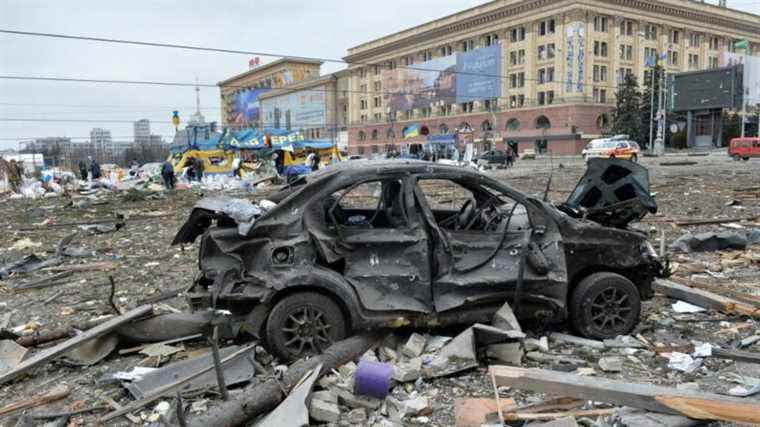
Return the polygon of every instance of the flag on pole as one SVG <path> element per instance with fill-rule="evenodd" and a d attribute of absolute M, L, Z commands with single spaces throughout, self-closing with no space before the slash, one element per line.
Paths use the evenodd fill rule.
<path fill-rule="evenodd" d="M 749 43 L 747 39 L 743 39 L 745 40 L 740 40 L 735 42 L 734 44 L 734 48 L 736 49 L 740 49 L 749 50 Z"/>

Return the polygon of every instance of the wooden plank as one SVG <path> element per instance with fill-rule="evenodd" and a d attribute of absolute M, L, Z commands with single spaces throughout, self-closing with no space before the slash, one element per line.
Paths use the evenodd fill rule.
<path fill-rule="evenodd" d="M 44 363 L 58 356 L 91 340 L 107 333 L 122 325 L 152 312 L 152 306 L 145 305 L 134 309 L 120 316 L 111 319 L 83 333 L 57 345 L 39 353 L 18 365 L 15 369 L 6 372 L 0 375 L 0 384 L 4 384 L 16 378 L 35 367 Z"/>
<path fill-rule="evenodd" d="M 756 353 L 743 351 L 738 351 L 730 350 L 719 348 L 712 348 L 712 354 L 714 357 L 752 363 L 760 363 L 760 353 Z"/>
<path fill-rule="evenodd" d="M 609 402 L 616 405 L 635 407 L 651 411 L 684 416 L 695 419 L 731 421 L 741 423 L 760 423 L 760 402 L 713 394 L 682 390 L 669 387 L 633 383 L 596 377 L 588 377 L 548 370 L 519 368 L 504 366 L 491 366 L 490 370 L 499 386 L 505 386 L 562 396 L 568 396 L 590 400 Z"/>
<path fill-rule="evenodd" d="M 536 420 L 551 420 L 568 417 L 592 417 L 612 415 L 617 411 L 617 408 L 606 408 L 604 409 L 581 410 L 546 413 L 510 413 L 504 414 L 504 421 Z"/>
<path fill-rule="evenodd" d="M 47 267 L 46 270 L 51 271 L 74 272 L 109 270 L 115 269 L 118 265 L 117 263 L 108 261 L 98 262 L 86 264 L 76 264 L 52 267 Z"/>
<path fill-rule="evenodd" d="M 32 398 L 13 403 L 0 408 L 0 417 L 19 410 L 26 409 L 39 406 L 62 399 L 68 396 L 70 392 L 70 388 L 65 385 L 58 385 L 50 391 L 36 395 Z"/>
<path fill-rule="evenodd" d="M 682 300 L 701 307 L 720 311 L 727 314 L 738 314 L 745 315 L 756 318 L 760 318 L 760 307 L 759 307 L 719 295 L 705 290 L 693 288 L 664 279 L 657 279 L 654 283 L 653 288 L 671 298 Z"/>

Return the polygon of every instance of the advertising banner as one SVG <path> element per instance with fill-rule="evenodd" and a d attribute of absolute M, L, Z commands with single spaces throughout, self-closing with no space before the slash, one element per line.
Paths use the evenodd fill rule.
<path fill-rule="evenodd" d="M 264 122 L 263 128 L 286 129 L 321 128 L 326 127 L 326 98 L 325 87 L 312 90 L 303 90 L 262 100 L 261 105 Z"/>
<path fill-rule="evenodd" d="M 501 46 L 497 44 L 488 47 L 438 58 L 411 66 L 382 71 L 383 100 L 385 105 L 393 111 L 403 111 L 428 107 L 439 102 L 451 104 L 482 100 L 500 97 L 502 84 L 501 71 Z"/>
<path fill-rule="evenodd" d="M 384 104 L 394 111 L 404 111 L 416 108 L 430 107 L 430 105 L 439 101 L 450 103 L 455 102 L 456 94 L 456 57 L 453 55 L 424 62 L 411 68 L 398 68 L 391 70 L 384 70 L 382 74 L 383 94 Z"/>
<path fill-rule="evenodd" d="M 723 59 L 724 66 L 731 66 L 741 64 L 743 65 L 743 97 L 745 105 L 760 105 L 760 57 L 742 54 L 726 52 Z"/>
<path fill-rule="evenodd" d="M 250 126 L 258 126 L 260 105 L 258 97 L 262 94 L 272 90 L 270 89 L 249 89 L 241 92 L 236 95 L 233 110 L 231 123 L 237 126 L 249 127 Z"/>
<path fill-rule="evenodd" d="M 460 103 L 495 98 L 501 96 L 501 45 L 497 43 L 491 46 L 457 54 L 456 102 Z"/>

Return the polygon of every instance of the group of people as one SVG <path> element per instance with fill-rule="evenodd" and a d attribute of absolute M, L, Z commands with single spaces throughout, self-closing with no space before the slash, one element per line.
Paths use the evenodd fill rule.
<path fill-rule="evenodd" d="M 15 192 L 15 193 L 19 192 L 20 187 L 22 182 L 23 170 L 23 162 L 17 161 L 14 158 L 7 162 L 0 157 L 0 178 L 2 178 L 3 171 L 6 174 L 11 191 Z"/>
<path fill-rule="evenodd" d="M 102 173 L 101 168 L 99 164 L 96 160 L 91 157 L 88 157 L 89 167 L 84 160 L 80 160 L 78 164 L 81 179 L 84 181 L 88 181 L 88 171 L 91 175 L 91 179 L 96 180 L 102 177 Z"/>

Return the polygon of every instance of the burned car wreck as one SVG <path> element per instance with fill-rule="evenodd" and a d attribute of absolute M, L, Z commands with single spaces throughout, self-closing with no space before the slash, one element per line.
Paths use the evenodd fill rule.
<path fill-rule="evenodd" d="M 191 243 L 200 235 L 199 273 L 187 295 L 193 310 L 219 309 L 231 312 L 238 330 L 265 339 L 271 350 L 286 361 L 319 351 L 356 330 L 378 327 L 429 326 L 486 321 L 508 300 L 518 316 L 569 322 L 578 333 L 592 338 L 610 338 L 630 332 L 638 321 L 641 299 L 651 297 L 651 280 L 664 274 L 664 265 L 644 236 L 624 229 L 627 224 L 657 209 L 648 191 L 646 169 L 625 160 L 592 160 L 588 172 L 567 203 L 559 207 L 521 193 L 477 171 L 452 166 L 412 161 L 347 163 L 302 178 L 269 200 L 256 205 L 244 200 L 216 199 L 200 201 L 172 243 Z"/>

